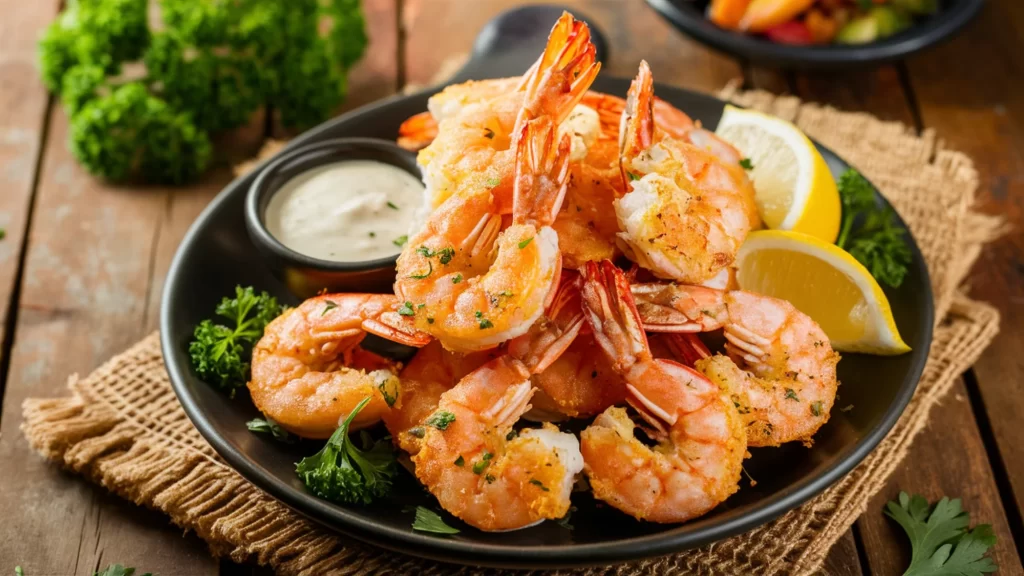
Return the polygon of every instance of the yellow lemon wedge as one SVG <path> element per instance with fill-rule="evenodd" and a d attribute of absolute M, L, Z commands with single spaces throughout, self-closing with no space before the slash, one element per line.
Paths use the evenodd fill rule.
<path fill-rule="evenodd" d="M 742 289 L 786 300 L 817 322 L 829 337 L 833 347 L 839 351 L 891 355 L 904 353 L 911 350 L 900 336 L 888 301 L 879 285 L 864 266 L 841 248 L 810 235 L 791 231 L 764 230 L 751 233 L 739 251 L 737 261 L 737 280 Z"/>
<path fill-rule="evenodd" d="M 808 137 L 796 126 L 779 118 L 751 110 L 741 109 L 727 105 L 715 133 L 735 146 L 752 164 L 748 171 L 756 192 L 756 202 L 765 224 L 772 229 L 791 230 L 808 234 L 830 243 L 835 241 L 841 222 L 841 202 L 835 181 L 826 163 Z"/>

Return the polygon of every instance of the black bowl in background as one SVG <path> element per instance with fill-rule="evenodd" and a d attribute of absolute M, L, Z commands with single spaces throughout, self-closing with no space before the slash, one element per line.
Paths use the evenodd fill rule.
<path fill-rule="evenodd" d="M 772 42 L 762 37 L 743 34 L 721 28 L 706 18 L 705 13 L 709 0 L 646 0 L 651 7 L 683 33 L 710 47 L 758 64 L 788 68 L 836 68 L 879 64 L 901 59 L 949 38 L 974 18 L 983 4 L 983 0 L 940 0 L 941 8 L 937 14 L 922 19 L 906 30 L 885 39 L 861 45 L 794 46 Z"/>
<path fill-rule="evenodd" d="M 415 154 L 401 148 L 391 141 L 372 138 L 336 138 L 292 148 L 277 157 L 260 170 L 248 190 L 245 206 L 245 225 L 252 243 L 264 258 L 268 269 L 284 283 L 292 293 L 301 298 L 310 297 L 324 290 L 331 292 L 390 292 L 395 278 L 395 267 L 398 255 L 363 261 L 351 262 L 330 261 L 302 254 L 285 246 L 268 231 L 265 225 L 265 212 L 271 198 L 291 179 L 315 167 L 348 160 L 373 160 L 390 164 L 421 178 Z"/>

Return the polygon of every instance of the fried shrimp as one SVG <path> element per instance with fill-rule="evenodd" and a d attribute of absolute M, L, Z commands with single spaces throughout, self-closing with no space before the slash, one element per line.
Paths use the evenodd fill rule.
<path fill-rule="evenodd" d="M 545 51 L 531 70 L 521 80 L 521 90 L 504 91 L 501 95 L 453 107 L 458 110 L 438 120 L 437 135 L 427 147 L 420 151 L 417 160 L 424 172 L 426 210 L 438 207 L 450 196 L 458 194 L 477 194 L 486 189 L 497 198 L 504 214 L 509 213 L 512 198 L 516 151 L 523 126 L 532 119 L 547 115 L 556 127 L 567 118 L 595 78 L 600 68 L 587 26 L 565 13 L 553 27 Z M 443 103 L 432 108 L 444 109 Z"/>
<path fill-rule="evenodd" d="M 625 275 L 608 261 L 587 263 L 583 291 L 584 312 L 599 344 L 627 383 L 628 400 L 651 428 L 649 434 L 659 442 L 656 447 L 650 448 L 634 436 L 635 425 L 623 408 L 613 407 L 604 411 L 581 435 L 581 446 L 587 476 L 596 497 L 639 519 L 663 523 L 682 522 L 705 514 L 737 491 L 746 447 L 746 434 L 739 413 L 727 395 L 699 372 L 670 360 L 653 359 Z"/>
<path fill-rule="evenodd" d="M 817 323 L 785 301 L 745 291 L 722 291 L 709 288 L 654 283 L 633 285 L 632 290 L 646 330 L 684 334 L 723 329 L 727 356 L 709 354 L 700 342 L 691 337 L 685 342 L 677 342 L 677 349 L 683 349 L 698 370 L 726 390 L 739 409 L 746 426 L 749 446 L 773 446 L 792 441 L 809 442 L 814 433 L 827 422 L 835 400 L 838 383 L 835 370 L 840 357 L 832 348 L 826 335 Z"/>
<path fill-rule="evenodd" d="M 268 325 L 253 350 L 249 388 L 253 402 L 260 411 L 294 434 L 307 438 L 328 438 L 358 403 L 368 396 L 372 399 L 351 424 L 352 430 L 375 424 L 400 394 L 393 364 L 386 360 L 362 349 L 358 346 L 368 332 L 410 346 L 424 346 L 430 337 L 416 330 L 409 321 L 397 313 L 398 301 L 394 296 L 374 294 L 328 294 L 306 300 L 298 307 L 287 310 Z"/>
<path fill-rule="evenodd" d="M 465 352 L 488 349 L 525 333 L 542 314 L 557 285 L 561 267 L 557 235 L 550 226 L 564 198 L 569 146 L 567 135 L 555 146 L 553 122 L 546 115 L 524 125 L 518 148 L 512 225 L 502 231 L 501 211 L 492 193 L 453 196 L 432 214 L 423 231 L 409 240 L 398 260 L 395 292 L 405 303 L 406 309 L 400 311 L 414 317 L 417 328 L 437 337 L 448 350 Z"/>
<path fill-rule="evenodd" d="M 724 161 L 707 149 L 664 134 L 658 140 L 653 112 L 653 80 L 647 63 L 642 61 L 639 73 L 632 85 L 623 115 L 620 166 L 623 179 L 630 190 L 614 204 L 621 231 L 618 235 L 619 246 L 628 257 L 660 277 L 696 285 L 711 278 L 733 263 L 737 252 L 749 231 L 758 224 L 752 186 L 741 166 Z"/>

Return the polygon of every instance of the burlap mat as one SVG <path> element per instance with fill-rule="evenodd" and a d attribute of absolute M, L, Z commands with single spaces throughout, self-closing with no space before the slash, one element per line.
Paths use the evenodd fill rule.
<path fill-rule="evenodd" d="M 929 265 L 938 314 L 934 340 L 918 391 L 894 429 L 865 461 L 846 477 L 807 504 L 756 530 L 710 546 L 666 557 L 618 566 L 561 572 L 567 574 L 810 574 L 818 571 L 829 548 L 848 529 L 902 458 L 935 404 L 974 361 L 998 331 L 998 313 L 990 306 L 967 298 L 958 289 L 984 243 L 999 233 L 1000 221 L 971 210 L 978 179 L 970 158 L 944 148 L 931 131 L 919 136 L 905 126 L 759 92 L 739 92 L 728 88 L 725 97 L 793 120 L 810 134 L 843 156 L 879 186 L 909 224 Z M 31 445 L 44 456 L 135 502 L 165 512 L 176 525 L 192 530 L 209 543 L 213 553 L 241 561 L 253 559 L 284 574 L 315 574 L 474 573 L 478 570 L 406 557 L 367 546 L 313 524 L 246 482 L 217 456 L 188 420 L 172 392 L 162 361 L 155 333 L 84 378 L 70 377 L 71 397 L 55 399 L 32 399 L 25 401 L 23 430 Z"/>

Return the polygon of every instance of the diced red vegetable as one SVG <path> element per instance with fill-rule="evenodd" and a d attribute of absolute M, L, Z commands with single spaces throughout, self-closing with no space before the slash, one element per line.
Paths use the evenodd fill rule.
<path fill-rule="evenodd" d="M 799 21 L 793 20 L 774 27 L 765 31 L 766 36 L 771 40 L 778 43 L 794 45 L 809 45 L 814 43 L 813 37 L 808 27 L 803 22 Z"/>

